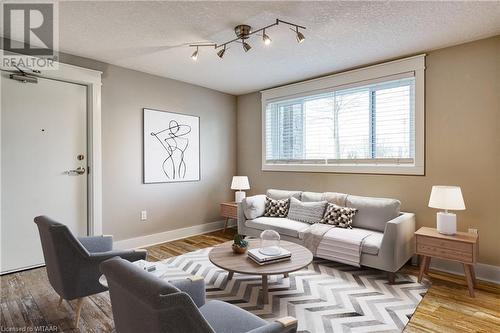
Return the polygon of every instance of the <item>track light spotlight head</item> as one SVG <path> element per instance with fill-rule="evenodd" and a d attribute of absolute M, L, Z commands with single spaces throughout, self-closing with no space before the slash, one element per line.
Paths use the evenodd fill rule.
<path fill-rule="evenodd" d="M 296 29 L 296 38 L 298 43 L 302 43 L 305 39 L 305 36 L 298 30 L 298 26 Z"/>
<path fill-rule="evenodd" d="M 195 52 L 191 55 L 191 59 L 194 61 L 197 61 L 198 57 L 198 48 L 197 46 Z"/>
<path fill-rule="evenodd" d="M 243 41 L 242 43 L 244 51 L 247 52 L 251 49 L 251 46 L 247 43 Z"/>
<path fill-rule="evenodd" d="M 219 57 L 220 58 L 222 59 L 225 53 L 226 49 L 225 45 L 224 48 L 218 51 L 217 54 Z"/>
<path fill-rule="evenodd" d="M 265 32 L 265 28 L 263 31 L 263 41 L 265 45 L 270 45 L 272 40 L 270 38 Z"/>

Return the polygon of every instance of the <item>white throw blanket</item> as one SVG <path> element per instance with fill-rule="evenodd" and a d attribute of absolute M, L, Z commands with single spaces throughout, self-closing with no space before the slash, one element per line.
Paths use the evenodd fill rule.
<path fill-rule="evenodd" d="M 331 225 L 319 223 L 316 223 L 311 225 L 311 226 L 304 230 L 299 233 L 299 239 L 303 239 L 304 245 L 307 248 L 312 252 L 315 257 L 316 253 L 318 247 L 322 240 L 325 233 L 326 233 L 334 227 Z"/>
<path fill-rule="evenodd" d="M 361 229 L 351 229 L 337 228 L 330 225 L 320 224 L 313 224 L 310 228 L 303 232 L 303 237 L 304 245 L 316 256 L 321 258 L 335 261 L 355 266 L 360 267 L 361 254 L 363 242 L 365 238 L 372 234 L 372 231 Z"/>

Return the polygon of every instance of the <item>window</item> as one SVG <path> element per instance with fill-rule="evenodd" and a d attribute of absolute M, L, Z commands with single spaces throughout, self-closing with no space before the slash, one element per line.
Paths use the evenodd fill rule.
<path fill-rule="evenodd" d="M 293 85 L 288 87 L 281 87 L 263 92 L 263 140 L 265 144 L 263 154 L 263 170 L 374 173 L 423 174 L 423 57 L 414 57 L 407 61 L 403 60 Z M 410 71 L 400 72 L 402 68 Z M 310 92 L 306 88 L 314 88 Z"/>

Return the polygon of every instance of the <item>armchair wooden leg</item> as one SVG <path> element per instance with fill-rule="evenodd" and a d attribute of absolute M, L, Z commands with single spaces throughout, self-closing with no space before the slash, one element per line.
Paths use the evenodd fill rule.
<path fill-rule="evenodd" d="M 394 284 L 395 282 L 396 273 L 392 272 L 388 272 L 388 280 L 389 284 Z"/>
<path fill-rule="evenodd" d="M 60 296 L 58 303 L 58 308 L 59 310 L 62 304 L 63 298 Z"/>
<path fill-rule="evenodd" d="M 84 298 L 79 298 L 77 301 L 76 310 L 75 323 L 75 327 L 77 328 L 79 324 L 81 310 Z"/>

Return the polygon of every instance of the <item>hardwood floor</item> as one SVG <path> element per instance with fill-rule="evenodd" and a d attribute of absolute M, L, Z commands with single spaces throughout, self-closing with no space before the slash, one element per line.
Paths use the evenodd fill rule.
<path fill-rule="evenodd" d="M 432 283 L 431 287 L 426 294 L 405 329 L 404 333 L 423 332 L 500 332 L 500 285 L 479 280 L 475 290 L 475 298 L 469 297 L 467 284 L 464 277 L 431 270 L 429 276 Z M 418 267 L 406 266 L 402 270 L 418 276 Z"/>
<path fill-rule="evenodd" d="M 92 332 L 99 333 L 110 332 L 113 328 L 111 307 L 108 293 L 106 292 L 86 298 L 83 305 L 79 328 L 74 328 L 73 321 L 76 303 L 64 301 L 58 309 L 59 298 L 48 282 L 45 267 L 1 276 L 1 298 L 0 307 L 1 313 L 0 332 L 7 331 L 9 327 L 23 328 L 45 327 L 45 332 Z M 432 285 L 407 326 L 404 332 L 500 332 L 500 285 L 479 281 L 476 291 L 476 298 L 469 298 L 464 278 L 448 274 L 431 272 L 430 277 Z M 225 235 L 220 231 L 148 247 L 148 261 L 156 261 L 202 248 L 213 246 L 231 239 L 234 234 L 234 229 L 227 229 Z M 417 267 L 407 266 L 403 270 L 407 273 L 418 275 Z"/>

